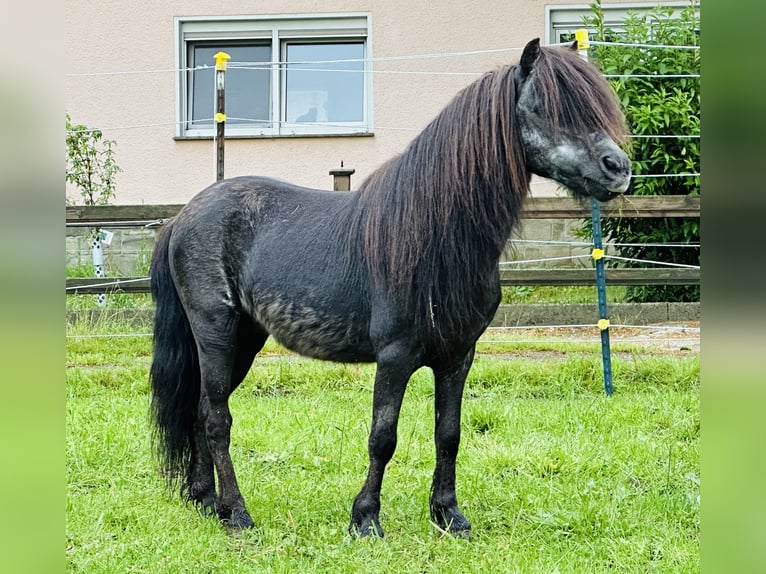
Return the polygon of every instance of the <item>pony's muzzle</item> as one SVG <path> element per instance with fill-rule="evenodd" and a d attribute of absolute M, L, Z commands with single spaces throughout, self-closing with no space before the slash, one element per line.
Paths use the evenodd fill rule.
<path fill-rule="evenodd" d="M 606 152 L 601 158 L 601 167 L 603 172 L 610 180 L 609 185 L 606 186 L 610 192 L 617 194 L 625 193 L 629 187 L 631 176 L 631 165 L 630 160 L 626 154 L 621 150 Z"/>

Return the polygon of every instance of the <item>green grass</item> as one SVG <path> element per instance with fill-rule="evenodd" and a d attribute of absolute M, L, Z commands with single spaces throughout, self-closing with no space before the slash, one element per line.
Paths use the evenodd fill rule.
<path fill-rule="evenodd" d="M 557 360 L 513 359 L 479 355 L 470 374 L 464 400 L 463 437 L 458 463 L 458 497 L 475 530 L 470 541 L 441 535 L 428 521 L 428 494 L 433 466 L 433 382 L 429 371 L 417 371 L 407 390 L 399 428 L 399 445 L 384 480 L 381 517 L 387 538 L 380 540 L 351 540 L 346 531 L 352 499 L 361 486 L 366 472 L 373 366 L 323 363 L 296 357 L 272 343 L 231 401 L 234 421 L 231 452 L 256 529 L 233 537 L 215 520 L 202 518 L 175 495 L 167 492 L 150 451 L 150 429 L 147 418 L 150 336 L 91 338 L 85 324 L 69 327 L 67 345 L 67 510 L 66 553 L 69 572 L 89 572 L 698 572 L 699 564 L 699 358 L 638 353 L 614 360 L 615 395 L 603 396 L 599 353 L 573 347 Z M 120 325 L 100 325 L 96 334 L 127 333 Z"/>
<path fill-rule="evenodd" d="M 591 304 L 597 302 L 597 295 L 595 286 L 512 286 L 502 288 L 501 304 L 544 304 Z M 607 302 L 611 303 L 624 302 L 627 288 L 622 286 L 606 286 Z"/>

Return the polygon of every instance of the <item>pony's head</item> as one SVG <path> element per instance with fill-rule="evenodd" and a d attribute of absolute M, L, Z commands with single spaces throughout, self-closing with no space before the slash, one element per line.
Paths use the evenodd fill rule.
<path fill-rule="evenodd" d="M 526 166 L 531 172 L 555 180 L 578 197 L 593 196 L 602 201 L 614 198 L 628 189 L 631 176 L 631 162 L 621 147 L 627 140 L 627 130 L 624 117 L 614 91 L 596 68 L 577 54 L 575 45 L 570 48 L 541 48 L 538 38 L 526 44 L 516 74 L 517 105 L 516 112 L 524 145 Z"/>

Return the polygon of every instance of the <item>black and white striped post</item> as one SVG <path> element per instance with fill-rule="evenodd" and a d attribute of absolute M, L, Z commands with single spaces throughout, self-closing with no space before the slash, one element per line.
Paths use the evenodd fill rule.
<path fill-rule="evenodd" d="M 596 272 L 596 279 L 598 303 L 598 320 L 597 325 L 600 332 L 604 383 L 604 388 L 607 395 L 611 395 L 613 391 L 613 382 L 611 358 L 608 311 L 607 307 L 603 241 L 601 222 L 601 212 L 599 200 L 591 197 L 591 215 L 593 239 L 594 246 L 591 255 L 594 261 Z M 589 44 L 588 32 L 584 29 L 578 29 L 575 33 L 579 55 L 587 60 Z"/>
<path fill-rule="evenodd" d="M 100 228 L 96 228 L 96 232 L 93 236 L 91 243 L 91 252 L 94 271 L 94 276 L 97 278 L 105 278 L 104 263 L 104 258 L 102 240 L 102 233 Z M 106 303 L 106 295 L 102 293 L 96 295 L 97 306 L 104 307 Z"/>

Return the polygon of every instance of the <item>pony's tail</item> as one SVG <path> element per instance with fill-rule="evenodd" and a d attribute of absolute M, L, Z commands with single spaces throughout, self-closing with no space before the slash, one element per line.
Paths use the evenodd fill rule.
<path fill-rule="evenodd" d="M 198 413 L 198 404 L 200 396 L 200 374 L 197 348 L 188 319 L 181 303 L 170 271 L 168 250 L 172 229 L 172 221 L 160 231 L 153 253 L 150 269 L 150 283 L 152 296 L 156 306 L 154 326 L 153 357 L 150 373 L 152 395 L 150 408 L 154 426 L 154 445 L 162 466 L 161 472 L 165 475 L 170 486 L 181 486 L 182 491 L 187 485 L 192 453 L 194 428 Z"/>

